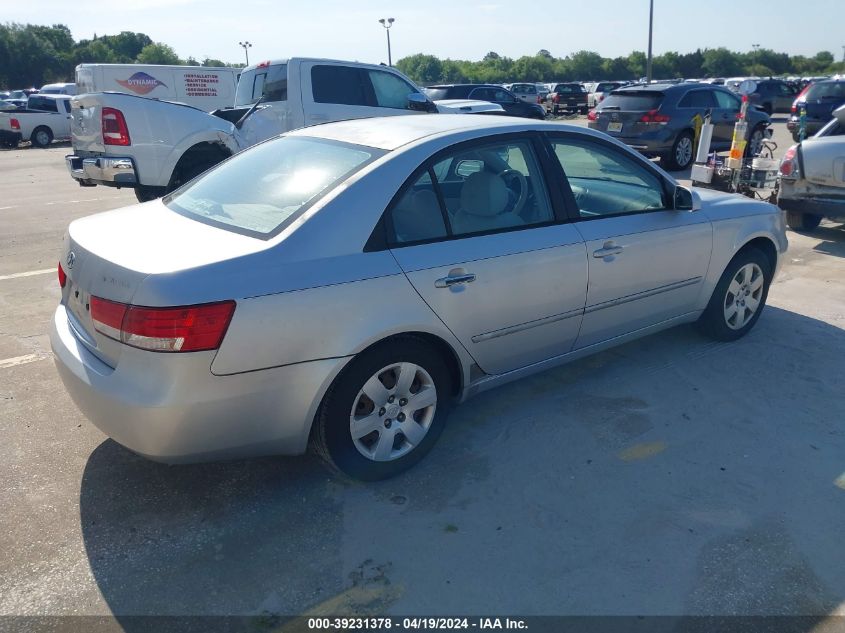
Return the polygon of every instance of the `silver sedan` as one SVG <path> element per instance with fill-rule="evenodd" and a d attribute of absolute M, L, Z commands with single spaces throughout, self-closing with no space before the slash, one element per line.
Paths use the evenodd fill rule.
<path fill-rule="evenodd" d="M 391 476 L 413 465 L 435 445 L 451 406 L 490 388 L 678 324 L 696 322 L 707 335 L 726 342 L 744 336 L 760 317 L 770 285 L 787 247 L 782 216 L 775 206 L 741 197 L 682 188 L 658 166 L 602 133 L 561 124 L 476 115 L 440 115 L 347 121 L 298 130 L 240 153 L 163 199 L 78 220 L 69 226 L 58 271 L 63 297 L 53 319 L 51 338 L 59 374 L 77 405 L 99 429 L 133 451 L 159 461 L 181 462 L 264 454 L 299 454 L 311 446 L 333 467 L 351 477 L 373 480 Z"/>

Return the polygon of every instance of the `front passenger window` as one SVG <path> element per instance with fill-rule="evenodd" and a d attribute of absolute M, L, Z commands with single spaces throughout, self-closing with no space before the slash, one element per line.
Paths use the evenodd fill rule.
<path fill-rule="evenodd" d="M 377 106 L 398 109 L 408 109 L 408 95 L 419 92 L 403 80 L 395 75 L 383 71 L 369 70 L 369 77 L 372 83 L 375 95 Z"/>
<path fill-rule="evenodd" d="M 666 196 L 661 178 L 618 150 L 596 142 L 565 139 L 552 139 L 552 145 L 556 156 L 565 172 L 581 217 L 587 219 L 666 209 Z"/>

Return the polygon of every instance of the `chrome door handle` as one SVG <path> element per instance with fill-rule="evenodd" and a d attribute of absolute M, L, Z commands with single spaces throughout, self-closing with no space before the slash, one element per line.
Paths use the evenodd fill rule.
<path fill-rule="evenodd" d="M 612 243 L 608 243 L 601 249 L 597 250 L 593 252 L 593 257 L 598 258 L 605 258 L 605 257 L 617 255 L 623 252 L 623 247 L 619 246 L 614 246 L 610 244 Z"/>
<path fill-rule="evenodd" d="M 440 288 L 447 288 L 459 284 L 470 283 L 476 280 L 476 275 L 471 273 L 465 274 L 444 277 L 436 280 L 435 283 L 435 287 Z"/>

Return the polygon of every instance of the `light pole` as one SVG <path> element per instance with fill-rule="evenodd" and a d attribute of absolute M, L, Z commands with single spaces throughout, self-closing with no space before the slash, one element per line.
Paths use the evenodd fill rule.
<path fill-rule="evenodd" d="M 388 58 L 388 65 L 392 67 L 391 45 L 390 40 L 390 36 L 389 31 L 393 24 L 395 20 L 393 17 L 385 19 L 383 18 L 378 20 L 386 30 L 387 34 Z"/>
<path fill-rule="evenodd" d="M 653 28 L 653 0 L 650 0 L 649 21 L 648 47 L 647 58 L 646 79 L 649 84 L 652 80 L 652 69 L 653 55 L 652 50 Z"/>
<path fill-rule="evenodd" d="M 239 45 L 243 47 L 245 52 L 246 60 L 246 65 L 249 66 L 248 49 L 248 48 L 252 47 L 252 44 L 248 41 L 241 41 L 243 42 L 239 42 Z"/>

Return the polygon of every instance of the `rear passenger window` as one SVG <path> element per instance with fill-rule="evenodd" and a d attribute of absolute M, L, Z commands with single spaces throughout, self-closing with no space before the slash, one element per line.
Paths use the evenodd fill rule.
<path fill-rule="evenodd" d="M 504 141 L 497 143 L 463 149 L 440 159 L 419 177 L 392 208 L 390 214 L 393 230 L 391 243 L 402 244 L 504 230 L 548 223 L 555 220 L 546 188 L 531 144 L 526 141 Z"/>
<path fill-rule="evenodd" d="M 677 107 L 694 108 L 709 108 L 718 107 L 717 103 L 711 92 L 707 90 L 694 90 L 687 93 L 681 100 Z"/>
<path fill-rule="evenodd" d="M 662 181 L 659 177 L 618 150 L 595 142 L 570 139 L 552 139 L 551 143 L 555 154 L 565 172 L 579 210 L 580 216 L 585 219 L 619 215 L 637 212 L 660 210 L 667 208 Z"/>
<path fill-rule="evenodd" d="M 322 103 L 364 106 L 368 105 L 366 90 L 365 78 L 358 68 L 331 65 L 317 65 L 312 68 L 311 73 L 313 98 L 316 103 Z"/>

